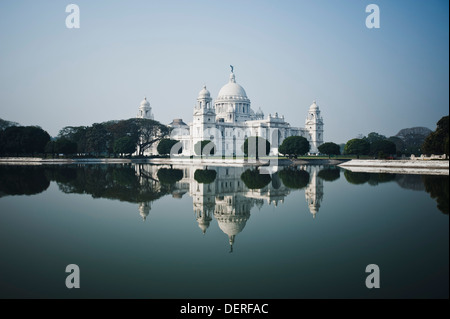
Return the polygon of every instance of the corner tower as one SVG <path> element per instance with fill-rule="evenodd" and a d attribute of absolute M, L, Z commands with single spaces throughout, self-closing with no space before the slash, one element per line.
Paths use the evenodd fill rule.
<path fill-rule="evenodd" d="M 307 118 L 305 122 L 305 129 L 309 132 L 309 137 L 308 139 L 311 145 L 310 154 L 318 154 L 319 152 L 318 148 L 323 142 L 323 120 L 320 114 L 320 110 L 315 100 L 309 109 Z"/>
<path fill-rule="evenodd" d="M 137 118 L 149 119 L 153 120 L 154 119 L 150 105 L 150 103 L 148 102 L 146 97 L 144 97 L 144 99 L 140 104 L 138 111 Z"/>
<path fill-rule="evenodd" d="M 210 92 L 206 89 L 205 85 L 200 92 L 197 98 L 197 103 L 194 109 L 193 120 L 193 130 L 192 134 L 193 138 L 193 146 L 198 142 L 202 140 L 211 140 L 211 135 L 214 135 L 214 130 L 216 126 L 216 114 L 213 106 L 212 105 L 212 100 L 210 96 Z"/>

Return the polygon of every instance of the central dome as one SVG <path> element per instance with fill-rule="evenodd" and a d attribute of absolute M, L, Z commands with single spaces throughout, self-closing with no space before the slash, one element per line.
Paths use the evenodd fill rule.
<path fill-rule="evenodd" d="M 247 99 L 247 96 L 245 90 L 240 85 L 236 83 L 234 73 L 231 73 L 230 76 L 229 82 L 221 88 L 218 94 L 218 99 L 241 98 Z"/>

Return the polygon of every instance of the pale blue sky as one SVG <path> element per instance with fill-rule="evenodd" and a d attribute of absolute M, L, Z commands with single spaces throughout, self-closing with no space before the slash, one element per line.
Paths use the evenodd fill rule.
<path fill-rule="evenodd" d="M 190 123 L 197 94 L 205 83 L 215 99 L 219 90 L 228 80 L 230 64 L 235 65 L 236 81 L 244 87 L 255 110 L 261 107 L 265 114 L 283 113 L 292 126 L 303 126 L 309 104 L 316 99 L 324 117 L 325 127 L 325 140 L 340 143 L 356 136 L 374 131 L 390 136 L 407 127 L 424 126 L 434 129 L 437 121 L 449 111 L 449 4 L 447 0 L 413 1 L 348 0 L 294 1 L 229 0 L 225 1 L 117 1 L 58 0 L 37 1 L 1 0 L 0 5 L 0 118 L 18 122 L 24 125 L 40 125 L 54 137 L 63 126 L 91 125 L 96 122 L 134 117 L 144 96 L 148 97 L 156 119 L 166 124 L 176 117 Z M 67 29 L 65 6 L 71 3 L 79 4 L 81 14 L 81 29 Z M 380 7 L 381 29 L 367 29 L 365 6 L 373 2 Z"/>

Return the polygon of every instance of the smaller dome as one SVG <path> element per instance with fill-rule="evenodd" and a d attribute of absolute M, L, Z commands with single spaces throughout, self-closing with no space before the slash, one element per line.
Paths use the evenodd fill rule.
<path fill-rule="evenodd" d="M 199 93 L 198 97 L 201 98 L 205 98 L 203 97 L 210 98 L 210 93 L 206 88 L 206 86 L 203 86 L 203 88 Z"/>
<path fill-rule="evenodd" d="M 264 117 L 264 114 L 262 110 L 260 109 L 262 108 L 258 108 L 258 112 L 257 110 L 256 115 Z"/>
<path fill-rule="evenodd" d="M 313 105 L 312 103 L 309 109 L 312 110 L 318 110 L 319 107 L 318 106 L 316 102 L 317 101 L 313 101 Z"/>
<path fill-rule="evenodd" d="M 142 106 L 150 106 L 150 104 L 147 100 L 145 96 L 144 99 L 140 104 Z"/>

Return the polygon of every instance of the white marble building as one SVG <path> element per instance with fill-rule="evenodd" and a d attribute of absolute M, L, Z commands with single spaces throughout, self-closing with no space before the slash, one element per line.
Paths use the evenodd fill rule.
<path fill-rule="evenodd" d="M 318 105 L 315 101 L 309 108 L 304 128 L 291 126 L 284 117 L 276 113 L 265 116 L 261 108 L 255 113 L 251 106 L 251 102 L 242 86 L 237 83 L 235 74 L 232 72 L 229 77 L 228 83 L 221 88 L 214 102 L 205 85 L 199 93 L 193 113 L 193 121 L 186 125 L 180 118 L 168 125 L 174 129 L 171 138 L 180 141 L 183 147 L 183 155 L 194 155 L 193 147 L 196 143 L 203 140 L 213 141 L 217 148 L 216 155 L 223 156 L 242 155 L 241 146 L 247 137 L 258 136 L 265 138 L 271 143 L 270 155 L 278 155 L 278 147 L 284 139 L 290 136 L 304 136 L 311 144 L 310 154 L 318 154 L 318 148 L 323 142 L 323 122 Z"/>
<path fill-rule="evenodd" d="M 148 102 L 146 97 L 144 97 L 144 99 L 140 104 L 138 111 L 137 118 L 149 119 L 153 120 L 154 118 L 151 107 L 149 102 Z"/>

